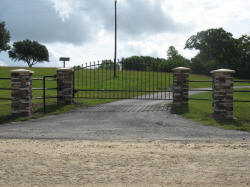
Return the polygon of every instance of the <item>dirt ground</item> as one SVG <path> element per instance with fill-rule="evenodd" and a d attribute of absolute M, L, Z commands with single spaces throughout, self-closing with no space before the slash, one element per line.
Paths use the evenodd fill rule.
<path fill-rule="evenodd" d="M 113 141 L 115 142 L 81 141 L 45 140 L 0 140 L 0 186 L 250 186 L 250 142 L 239 142 L 235 143 L 227 142 L 197 142 L 145 141 Z"/>

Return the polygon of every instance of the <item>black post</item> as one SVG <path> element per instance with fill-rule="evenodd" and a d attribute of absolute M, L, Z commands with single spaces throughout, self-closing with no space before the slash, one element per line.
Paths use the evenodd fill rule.
<path fill-rule="evenodd" d="M 73 93 L 73 100 L 75 97 L 75 67 L 73 70 L 73 90 L 72 95 Z"/>
<path fill-rule="evenodd" d="M 46 110 L 46 94 L 45 90 L 46 88 L 45 84 L 46 80 L 45 82 L 46 77 L 44 75 L 43 80 L 43 110 L 45 114 Z"/>
<path fill-rule="evenodd" d="M 116 66 L 117 52 L 117 0 L 115 0 L 115 46 L 114 61 L 114 77 L 116 77 Z"/>

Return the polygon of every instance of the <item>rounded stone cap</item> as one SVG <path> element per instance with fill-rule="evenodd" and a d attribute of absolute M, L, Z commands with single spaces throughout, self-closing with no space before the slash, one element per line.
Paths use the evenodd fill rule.
<path fill-rule="evenodd" d="M 12 73 L 10 74 L 17 73 L 28 74 L 32 74 L 35 72 L 33 71 L 28 70 L 24 69 L 15 69 L 17 70 L 13 70 L 9 71 Z"/>
<path fill-rule="evenodd" d="M 172 69 L 172 71 L 190 71 L 190 68 L 184 67 L 179 67 Z"/>
<path fill-rule="evenodd" d="M 217 69 L 219 70 L 214 70 L 210 72 L 211 74 L 218 73 L 235 73 L 235 70 L 225 69 Z"/>
<path fill-rule="evenodd" d="M 57 71 L 73 71 L 73 69 L 69 68 L 58 68 Z"/>

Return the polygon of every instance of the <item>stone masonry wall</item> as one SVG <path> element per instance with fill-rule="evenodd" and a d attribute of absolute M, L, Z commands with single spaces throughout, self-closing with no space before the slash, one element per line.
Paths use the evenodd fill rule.
<path fill-rule="evenodd" d="M 71 69 L 62 68 L 57 70 L 57 87 L 58 85 L 57 95 L 58 97 L 57 102 L 59 105 L 72 104 L 73 98 L 73 70 Z"/>
<path fill-rule="evenodd" d="M 173 106 L 186 106 L 188 105 L 189 85 L 189 81 L 188 83 L 190 69 L 188 68 L 183 67 L 179 67 L 172 70 L 173 72 Z"/>
<path fill-rule="evenodd" d="M 213 105 L 212 103 L 213 111 L 213 115 L 215 119 L 227 120 L 231 120 L 234 118 L 233 115 L 233 74 L 236 71 L 232 70 L 224 69 L 220 69 L 211 72 L 213 77 Z"/>
<path fill-rule="evenodd" d="M 11 71 L 12 91 L 12 114 L 19 117 L 30 117 L 32 113 L 32 75 L 34 72 L 28 70 L 22 69 L 16 69 L 18 70 L 13 70 Z"/>

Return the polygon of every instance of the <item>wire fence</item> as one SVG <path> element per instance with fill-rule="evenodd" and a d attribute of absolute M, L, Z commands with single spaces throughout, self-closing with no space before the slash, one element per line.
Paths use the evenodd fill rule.
<path fill-rule="evenodd" d="M 250 94 L 249 96 L 250 90 L 250 81 L 244 80 L 235 80 L 234 83 L 243 83 L 248 85 L 249 86 L 245 86 L 239 87 L 235 89 L 234 90 L 234 94 L 235 92 L 234 102 L 250 103 L 250 96 L 249 98 Z M 241 98 L 239 99 L 236 98 Z"/>
<path fill-rule="evenodd" d="M 189 100 L 200 101 L 212 101 L 212 88 L 192 88 L 194 89 L 189 89 L 189 90 L 193 96 L 189 97 Z M 200 84 L 205 83 L 207 85 L 206 83 L 211 83 L 214 81 L 210 80 L 189 80 L 189 84 Z M 206 94 L 202 94 L 206 96 L 205 98 L 201 96 L 203 95 L 201 94 L 198 95 L 200 96 L 195 96 L 195 94 L 202 93 L 204 93 L 205 92 Z M 208 92 L 209 94 L 208 96 L 207 94 Z"/>
<path fill-rule="evenodd" d="M 11 78 L 7 78 L 7 77 L 5 78 L 0 78 L 0 117 L 3 116 L 9 116 L 7 115 L 11 114 L 11 102 L 12 104 L 11 99 L 12 101 L 11 94 L 11 89 L 12 91 L 11 84 Z"/>

